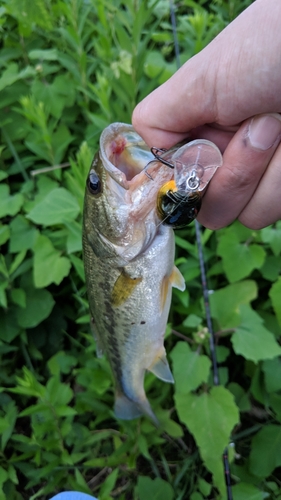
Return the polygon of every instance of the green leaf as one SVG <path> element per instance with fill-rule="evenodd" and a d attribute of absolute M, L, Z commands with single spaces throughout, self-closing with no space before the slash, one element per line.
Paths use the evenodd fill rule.
<path fill-rule="evenodd" d="M 12 85 L 18 78 L 18 65 L 15 63 L 11 63 L 2 73 L 2 75 L 0 79 L 0 91 L 6 87 Z"/>
<path fill-rule="evenodd" d="M 137 484 L 137 491 L 139 496 L 139 500 L 162 500 L 163 498 L 166 500 L 174 500 L 174 494 L 172 486 L 161 478 L 155 478 L 153 481 L 150 477 L 144 476 L 139 476 Z"/>
<path fill-rule="evenodd" d="M 20 328 L 17 321 L 16 316 L 16 308 L 12 306 L 6 311 L 0 309 L 0 322 L 1 326 L 0 331 L 0 340 L 10 343 L 20 332 Z"/>
<path fill-rule="evenodd" d="M 46 236 L 40 235 L 37 239 L 34 248 L 34 283 L 36 288 L 43 288 L 52 283 L 59 284 L 68 275 L 71 265 L 70 261 L 66 257 L 62 257 L 60 252 L 54 248 L 50 240 Z"/>
<path fill-rule="evenodd" d="M 147 76 L 152 79 L 157 79 L 158 84 L 164 83 L 167 79 L 171 77 L 176 70 L 175 63 L 167 63 L 162 56 L 161 52 L 157 51 L 152 51 L 148 53 L 144 66 L 144 71 Z"/>
<path fill-rule="evenodd" d="M 52 376 L 48 381 L 46 387 L 46 397 L 49 402 L 55 407 L 61 405 L 68 405 L 73 397 L 73 392 L 69 385 L 64 383 L 61 383 L 58 376 Z"/>
<path fill-rule="evenodd" d="M 64 125 L 62 123 L 52 135 L 52 146 L 54 153 L 54 164 L 60 164 L 69 145 L 72 142 L 73 138 L 69 131 L 69 129 Z"/>
<path fill-rule="evenodd" d="M 190 257 L 187 259 L 185 259 L 185 263 L 181 264 L 180 266 L 180 270 L 184 277 L 186 282 L 191 281 L 198 276 L 200 276 L 200 270 L 198 264 L 198 260 L 194 258 Z"/>
<path fill-rule="evenodd" d="M 2 245 L 8 241 L 10 237 L 10 229 L 8 225 L 0 225 L 0 245 Z"/>
<path fill-rule="evenodd" d="M 281 395 L 275 393 L 271 393 L 270 395 L 269 393 L 269 406 L 272 408 L 276 415 L 276 416 L 280 423 L 281 421 Z"/>
<path fill-rule="evenodd" d="M 75 269 L 82 282 L 85 282 L 85 278 L 84 265 L 82 259 L 74 255 L 70 255 L 69 257 L 71 262 Z"/>
<path fill-rule="evenodd" d="M 75 97 L 75 89 L 71 80 L 63 75 L 58 75 L 54 80 L 52 84 L 45 83 L 35 80 L 32 87 L 32 92 L 35 97 L 37 101 L 41 101 L 44 102 L 44 108 L 54 116 L 54 117 L 59 118 L 61 117 L 64 107 L 73 105 Z"/>
<path fill-rule="evenodd" d="M 262 364 L 262 369 L 265 375 L 265 385 L 268 393 L 276 392 L 280 390 L 281 390 L 281 359 L 279 358 L 275 358 L 275 359 L 264 361 Z"/>
<path fill-rule="evenodd" d="M 57 50 L 54 48 L 52 49 L 44 49 L 42 50 L 38 49 L 32 50 L 28 53 L 28 57 L 31 59 L 49 60 L 57 60 L 58 58 Z"/>
<path fill-rule="evenodd" d="M 26 298 L 26 309 L 17 309 L 17 317 L 19 325 L 24 328 L 31 328 L 36 326 L 40 323 L 46 318 L 47 318 L 52 310 L 55 303 L 53 299 L 51 294 L 47 290 L 35 289 L 29 289 Z"/>
<path fill-rule="evenodd" d="M 33 248 L 36 239 L 38 234 L 38 230 L 31 225 L 26 219 L 23 215 L 17 215 L 11 222 L 10 227 L 11 233 L 10 244 L 9 248 L 11 253 L 16 253 L 25 250 Z"/>
<path fill-rule="evenodd" d="M 199 448 L 201 456 L 206 466 L 212 473 L 214 477 L 214 482 L 219 489 L 221 494 L 225 494 L 225 487 L 222 460 L 222 455 L 224 450 L 227 446 L 230 438 L 230 434 L 233 428 L 239 421 L 239 412 L 232 395 L 228 390 L 220 386 L 211 388 L 210 393 L 204 393 L 200 395 L 186 394 L 187 395 L 176 393 L 175 400 L 177 411 L 180 419 L 186 426 L 193 435 Z"/>
<path fill-rule="evenodd" d="M 79 383 L 87 388 L 92 390 L 96 393 L 100 395 L 105 393 L 112 384 L 112 381 L 108 373 L 101 369 L 92 369 L 91 371 L 91 375 L 90 380 L 84 376 L 82 374 L 78 376 Z"/>
<path fill-rule="evenodd" d="M 0 416 L 0 434 L 2 434 L 9 426 L 9 425 L 8 421 L 4 418 L 1 418 Z"/>
<path fill-rule="evenodd" d="M 88 486 L 84 478 L 79 470 L 80 469 L 75 468 L 75 477 L 77 484 L 82 491 L 89 494 L 91 493 L 91 491 Z"/>
<path fill-rule="evenodd" d="M 75 222 L 77 221 L 73 221 L 70 223 L 64 223 L 67 228 L 67 250 L 68 254 L 75 252 L 81 251 L 82 249 L 82 228 L 81 223 Z"/>
<path fill-rule="evenodd" d="M 227 389 L 232 393 L 235 398 L 235 402 L 241 412 L 250 410 L 251 406 L 248 395 L 240 385 L 234 382 L 228 384 Z"/>
<path fill-rule="evenodd" d="M 186 342 L 178 342 L 171 353 L 171 357 L 173 362 L 173 372 L 175 380 L 175 389 L 177 394 L 187 394 L 191 391 L 197 389 L 199 385 L 208 380 L 211 363 L 210 359 L 204 355 L 200 355 L 197 351 L 192 351 Z"/>
<path fill-rule="evenodd" d="M 240 243 L 237 235 L 230 229 L 220 237 L 217 252 L 222 258 L 224 269 L 228 279 L 231 283 L 236 282 L 250 275 L 254 269 L 258 269 L 263 265 L 266 255 L 265 251 L 261 246 L 253 244 Z"/>
<path fill-rule="evenodd" d="M 75 198 L 64 188 L 57 188 L 49 192 L 44 199 L 35 206 L 32 209 L 26 217 L 37 224 L 41 224 L 47 226 L 58 224 L 63 224 L 64 222 L 73 221 L 77 216 L 79 212 L 79 206 Z"/>
<path fill-rule="evenodd" d="M 19 288 L 15 288 L 11 290 L 11 299 L 13 303 L 18 305 L 23 308 L 27 307 L 26 306 L 26 294 L 24 290 Z"/>
<path fill-rule="evenodd" d="M 151 460 L 151 456 L 149 452 L 149 445 L 146 437 L 142 434 L 141 433 L 138 437 L 138 441 L 137 442 L 140 453 L 148 460 Z"/>
<path fill-rule="evenodd" d="M 6 178 L 8 177 L 8 173 L 2 170 L 0 172 L 0 181 L 1 181 Z M 0 156 L 2 152 L 5 147 L 4 146 L 0 146 Z"/>
<path fill-rule="evenodd" d="M 8 185 L 4 184 L 0 184 L 0 218 L 9 215 L 13 216 L 14 215 L 19 211 L 22 205 L 24 200 L 22 194 L 18 193 L 14 195 L 10 195 L 9 193 L 9 189 Z"/>
<path fill-rule="evenodd" d="M 280 256 L 281 248 L 281 225 L 278 221 L 275 227 L 271 226 L 269 226 L 261 230 L 261 238 L 263 242 L 268 243 L 275 256 Z"/>
<path fill-rule="evenodd" d="M 41 0 L 33 0 L 32 4 L 27 0 L 9 0 L 8 6 L 10 14 L 15 17 L 25 26 L 32 28 L 32 23 L 37 24 L 43 28 L 43 29 L 48 30 L 52 28 L 52 24 L 50 15 L 47 10 L 45 2 Z"/>
<path fill-rule="evenodd" d="M 263 492 L 261 491 L 255 486 L 251 484 L 241 482 L 241 483 L 238 484 L 233 486 L 232 489 L 233 496 L 233 500 L 262 500 L 264 499 Z"/>
<path fill-rule="evenodd" d="M 2 488 L 2 486 L 8 478 L 8 474 L 6 470 L 2 467 L 0 465 L 0 488 Z M 1 498 L 3 498 L 3 500 L 6 500 L 6 496 Z"/>
<path fill-rule="evenodd" d="M 183 326 L 191 328 L 195 328 L 198 326 L 202 323 L 202 318 L 194 314 L 191 314 L 184 320 L 183 325 Z"/>
<path fill-rule="evenodd" d="M 77 359 L 73 356 L 64 352 L 65 351 L 60 351 L 50 358 L 47 364 L 51 374 L 53 375 L 57 375 L 57 376 L 61 373 L 65 374 L 69 374 L 70 373 L 72 368 L 77 364 Z"/>
<path fill-rule="evenodd" d="M 204 498 L 202 496 L 199 492 L 193 492 L 190 496 L 190 500 L 204 500 Z"/>
<path fill-rule="evenodd" d="M 274 310 L 280 326 L 281 326 L 281 306 L 280 308 L 281 300 L 281 277 L 279 277 L 279 278 L 272 286 L 269 292 L 269 294 L 272 304 Z"/>
<path fill-rule="evenodd" d="M 99 492 L 99 499 L 102 500 L 107 500 L 110 493 L 113 489 L 115 485 L 118 475 L 119 470 L 117 468 L 111 472 L 107 477 L 103 483 L 103 484 Z"/>
<path fill-rule="evenodd" d="M 43 174 L 39 174 L 41 175 L 36 176 L 36 183 L 37 191 L 35 197 L 31 200 L 27 200 L 25 203 L 24 207 L 26 212 L 30 212 L 32 208 L 33 208 L 39 204 L 47 195 L 49 193 L 54 190 L 54 189 L 59 187 L 58 182 Z M 29 221 L 27 222 L 31 225 Z"/>
<path fill-rule="evenodd" d="M 263 277 L 267 280 L 274 282 L 277 280 L 280 273 L 281 267 L 280 257 L 268 255 L 263 265 L 260 270 L 261 273 Z"/>
<path fill-rule="evenodd" d="M 18 484 L 19 482 L 18 480 L 16 471 L 14 467 L 10 464 L 8 468 L 8 474 L 9 478 L 14 484 Z"/>
<path fill-rule="evenodd" d="M 7 427 L 1 433 L 1 449 L 3 453 L 7 443 L 12 435 L 17 418 L 17 408 L 13 400 L 5 406 L 5 413 L 6 411 L 5 420 L 7 423 Z"/>
<path fill-rule="evenodd" d="M 181 426 L 170 418 L 170 410 L 157 409 L 156 413 L 157 419 L 159 420 L 161 427 L 165 433 L 166 432 L 169 435 L 174 438 L 179 438 L 183 436 L 183 431 Z"/>
<path fill-rule="evenodd" d="M 216 346 L 216 350 L 217 358 L 218 363 L 224 363 L 227 359 L 230 353 L 230 349 L 224 346 L 218 346 L 220 345 Z"/>
<path fill-rule="evenodd" d="M 266 359 L 271 359 L 281 354 L 281 348 L 276 341 L 274 335 L 264 327 L 262 318 L 247 305 L 240 306 L 241 316 L 241 323 L 232 336 L 231 339 L 235 353 L 241 355 L 245 358 L 255 362 Z"/>
<path fill-rule="evenodd" d="M 221 329 L 232 328 L 239 325 L 240 321 L 240 315 L 239 306 L 242 304 L 247 304 L 257 297 L 257 286 L 255 282 L 250 280 L 246 280 L 239 283 L 236 283 L 216 291 L 210 295 L 210 304 L 212 315 L 217 321 Z"/>
<path fill-rule="evenodd" d="M 266 477 L 270 475 L 276 467 L 281 466 L 281 426 L 269 424 L 261 429 L 254 437 L 252 442 L 249 465 L 250 463 L 250 470 L 255 476 L 262 477 Z"/>
<path fill-rule="evenodd" d="M 2 281 L 4 282 L 0 283 L 0 305 L 5 309 L 7 309 L 7 299 L 6 290 L 7 290 L 9 286 L 9 282 L 8 280 L 6 281 Z"/>
<path fill-rule="evenodd" d="M 6 261 L 3 255 L 1 253 L 0 256 L 0 272 L 5 278 L 9 278 L 9 273 L 7 268 Z"/>
<path fill-rule="evenodd" d="M 26 255 L 26 250 L 22 250 L 21 252 L 16 255 L 10 266 L 9 271 L 9 275 L 12 276 L 12 275 L 18 268 L 23 261 Z"/>
<path fill-rule="evenodd" d="M 199 489 L 200 491 L 203 495 L 205 497 L 209 496 L 210 493 L 212 488 L 212 485 L 206 481 L 202 478 L 199 477 L 198 482 Z"/>

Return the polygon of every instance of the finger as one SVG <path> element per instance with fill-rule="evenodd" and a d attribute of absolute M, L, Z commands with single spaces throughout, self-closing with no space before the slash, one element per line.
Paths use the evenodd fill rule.
<path fill-rule="evenodd" d="M 260 229 L 269 225 L 281 219 L 280 189 L 281 183 L 281 146 L 280 143 L 272 158 L 252 197 L 249 202 L 240 214 L 239 219 L 244 225 L 252 229 Z"/>
<path fill-rule="evenodd" d="M 217 229 L 226 226 L 238 217 L 243 211 L 252 198 L 257 187 L 268 166 L 273 155 L 279 143 L 281 135 L 281 117 L 278 113 L 269 115 L 259 115 L 243 123 L 238 131 L 230 142 L 223 155 L 223 165 L 217 171 L 209 186 L 208 190 L 203 198 L 202 208 L 198 217 L 199 222 L 205 226 L 212 229 Z M 260 207 L 260 211 L 264 211 L 264 207 Z"/>

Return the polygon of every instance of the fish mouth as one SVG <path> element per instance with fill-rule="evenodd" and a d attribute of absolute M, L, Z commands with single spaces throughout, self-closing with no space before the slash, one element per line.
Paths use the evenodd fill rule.
<path fill-rule="evenodd" d="M 103 166 L 112 178 L 125 189 L 129 189 L 133 182 L 136 176 L 143 172 L 145 167 L 154 157 L 147 145 L 131 125 L 120 123 L 114 123 L 105 129 L 101 135 L 100 142 L 100 155 L 103 162 Z"/>

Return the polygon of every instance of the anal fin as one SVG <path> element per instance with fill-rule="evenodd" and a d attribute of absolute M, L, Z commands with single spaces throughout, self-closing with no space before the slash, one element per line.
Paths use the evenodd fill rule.
<path fill-rule="evenodd" d="M 165 353 L 160 357 L 157 357 L 156 360 L 152 366 L 147 369 L 154 374 L 159 379 L 169 383 L 174 383 L 174 379 L 169 366 Z"/>

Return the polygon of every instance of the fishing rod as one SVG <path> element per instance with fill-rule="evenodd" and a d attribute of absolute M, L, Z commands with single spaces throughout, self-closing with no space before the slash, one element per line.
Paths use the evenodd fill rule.
<path fill-rule="evenodd" d="M 201 238 L 201 227 L 198 221 L 195 218 L 195 227 L 199 261 L 205 311 L 208 330 L 210 335 L 209 340 L 210 350 L 212 359 L 213 377 L 213 382 L 215 386 L 220 385 L 218 366 L 215 344 L 215 339 L 210 309 L 209 292 L 206 276 L 206 272 L 202 241 Z M 177 69 L 181 68 L 179 46 L 177 34 L 176 20 L 174 2 L 170 0 L 170 13 L 176 61 Z M 227 500 L 233 500 L 229 462 L 228 455 L 228 449 L 226 448 L 223 453 L 223 457 L 222 458 L 223 462 L 225 482 L 227 491 Z"/>

